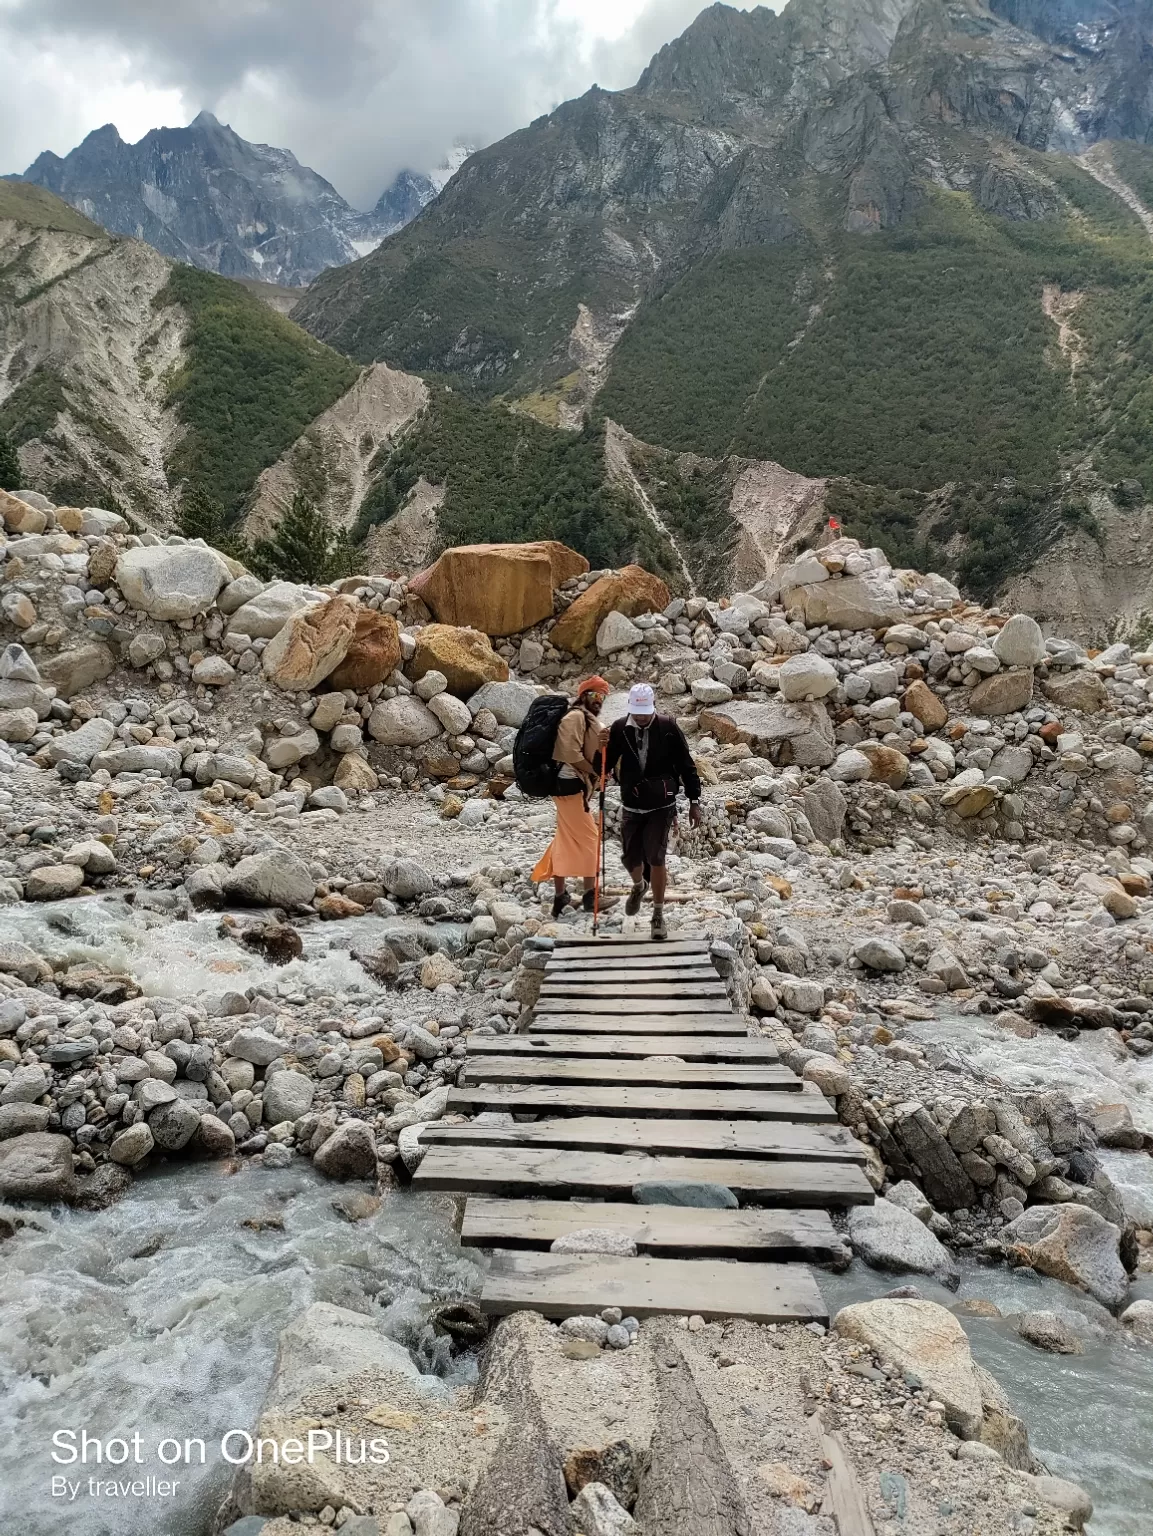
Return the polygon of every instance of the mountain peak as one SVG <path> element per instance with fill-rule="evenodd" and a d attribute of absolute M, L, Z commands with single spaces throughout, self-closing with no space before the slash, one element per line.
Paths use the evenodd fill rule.
<path fill-rule="evenodd" d="M 221 124 L 218 118 L 210 111 L 206 109 L 202 109 L 189 125 L 190 129 L 200 128 L 205 129 L 219 129 L 225 126 Z"/>

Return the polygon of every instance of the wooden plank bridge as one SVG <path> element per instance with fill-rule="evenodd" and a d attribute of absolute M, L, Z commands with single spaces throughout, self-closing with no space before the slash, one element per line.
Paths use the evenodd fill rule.
<path fill-rule="evenodd" d="M 435 1124 L 421 1130 L 428 1149 L 413 1178 L 415 1188 L 466 1194 L 461 1241 L 492 1253 L 481 1305 L 493 1315 L 527 1308 L 558 1317 L 616 1306 L 635 1316 L 696 1313 L 708 1318 L 743 1316 L 756 1321 L 827 1320 L 827 1310 L 806 1261 L 822 1262 L 843 1250 L 827 1212 L 874 1199 L 859 1147 L 820 1092 L 779 1062 L 775 1048 L 734 1015 L 703 936 L 656 944 L 627 936 L 558 938 L 548 960 L 533 1025 L 524 1035 L 470 1037 L 460 1086 L 449 1092 L 450 1115 L 505 1111 L 522 1118 L 512 1124 Z M 740 1209 L 707 1209 L 635 1202 L 637 1183 L 669 1180 L 716 1184 L 734 1192 Z M 634 1240 L 636 1257 L 550 1252 L 554 1240 L 589 1228 L 610 1229 Z"/>

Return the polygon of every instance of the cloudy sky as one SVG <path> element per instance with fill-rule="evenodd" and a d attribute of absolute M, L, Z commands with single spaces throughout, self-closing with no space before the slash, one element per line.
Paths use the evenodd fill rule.
<path fill-rule="evenodd" d="M 708 0 L 0 0 L 0 171 L 21 171 L 45 148 L 64 155 L 89 131 L 111 120 L 125 139 L 135 140 L 153 126 L 184 124 L 206 107 L 247 138 L 286 147 L 329 178 L 354 205 L 369 207 L 399 168 L 431 168 L 453 143 L 489 143 L 596 83 L 611 89 L 632 83 L 653 52 L 683 29 Z"/>

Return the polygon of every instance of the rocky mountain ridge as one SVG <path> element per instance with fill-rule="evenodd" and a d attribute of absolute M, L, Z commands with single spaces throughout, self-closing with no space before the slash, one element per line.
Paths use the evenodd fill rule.
<path fill-rule="evenodd" d="M 660 292 L 694 263 L 716 251 L 797 242 L 818 226 L 866 232 L 896 227 L 923 202 L 925 184 L 972 192 L 979 206 L 1041 217 L 1055 196 L 1023 150 L 1076 152 L 1108 137 L 1144 138 L 1150 119 L 1147 5 L 1137 0 L 1101 9 L 1094 0 L 1077 0 L 1056 32 L 1027 7 L 935 0 L 794 0 L 779 14 L 713 5 L 659 52 L 630 91 L 593 90 L 473 158 L 445 201 L 365 263 L 326 278 L 301 304 L 303 322 L 355 355 L 459 375 L 484 390 L 503 388 L 510 379 L 560 374 L 578 300 L 605 317 Z M 500 284 L 525 307 L 520 323 L 501 324 L 505 309 L 473 317 L 462 335 L 443 308 L 451 296 L 453 268 L 487 237 Z M 446 270 L 417 275 L 434 250 Z M 437 297 L 422 322 L 413 306 Z M 548 321 L 540 340 L 529 343 L 537 319 Z"/>
<path fill-rule="evenodd" d="M 299 162 L 290 151 L 248 141 L 204 110 L 187 127 L 153 129 L 134 144 L 125 143 L 112 123 L 92 132 L 64 158 L 45 151 L 23 174 L 23 179 L 46 188 L 112 233 L 144 240 L 166 256 L 228 277 L 254 279 L 285 287 L 305 287 L 320 271 L 361 257 L 412 219 L 438 192 L 446 179 L 408 170 L 400 172 L 369 213 L 354 210 L 325 178 Z"/>

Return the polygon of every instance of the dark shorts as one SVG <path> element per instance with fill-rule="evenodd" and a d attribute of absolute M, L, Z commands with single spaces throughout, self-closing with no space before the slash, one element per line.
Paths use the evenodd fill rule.
<path fill-rule="evenodd" d="M 675 806 L 665 809 L 642 814 L 622 812 L 622 861 L 627 869 L 634 872 L 638 866 L 643 866 L 644 878 L 648 878 L 652 868 L 665 866 L 669 837 L 676 814 Z"/>

